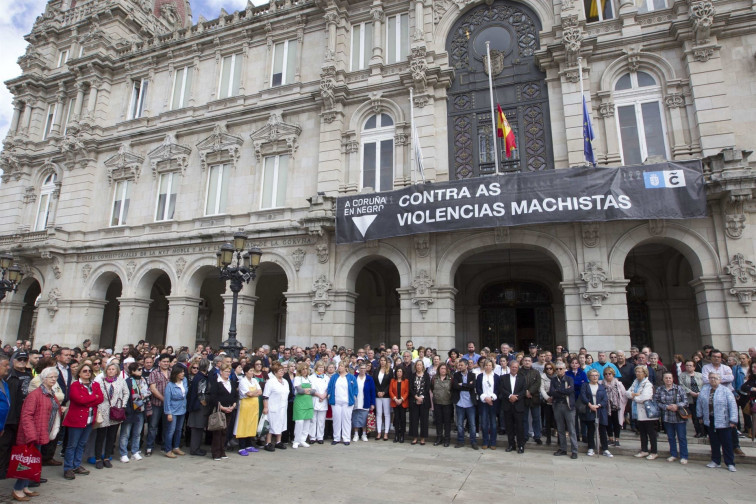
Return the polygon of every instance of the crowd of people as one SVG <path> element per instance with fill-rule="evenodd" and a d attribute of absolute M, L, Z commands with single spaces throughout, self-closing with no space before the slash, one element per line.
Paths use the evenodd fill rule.
<path fill-rule="evenodd" d="M 320 343 L 307 348 L 264 345 L 252 351 L 243 348 L 238 357 L 201 345 L 192 350 L 140 343 L 124 346 L 119 354 L 109 349 L 92 349 L 89 341 L 74 349 L 52 344 L 33 349 L 30 341 L 17 341 L 15 346 L 6 345 L 0 355 L 0 475 L 6 475 L 13 446 L 36 445 L 46 466 L 61 466 L 66 480 L 91 473 L 84 465 L 87 452 L 95 470 L 112 469 L 114 456 L 124 464 L 157 454 L 172 459 L 187 455 L 207 457 L 206 444 L 214 461 L 228 459 L 227 450 L 244 457 L 258 452 L 305 448 L 328 441 L 333 445 L 367 441 L 372 433 L 376 441 L 402 443 L 425 445 L 429 440 L 429 421 L 435 422 L 435 446 L 453 447 L 497 450 L 497 436 L 506 435 L 505 451 L 522 454 L 530 438 L 537 445 L 557 443 L 556 456 L 578 457 L 578 442 L 587 443 L 587 455 L 613 457 L 610 448 L 620 446 L 620 438 L 627 430 L 639 434 L 641 447 L 635 458 L 657 459 L 657 432 L 666 432 L 671 462 L 688 463 L 687 422 L 691 420 L 696 438 L 708 436 L 711 446 L 710 468 L 725 467 L 736 472 L 735 456 L 744 456 L 739 444 L 740 435 L 753 429 L 751 411 L 756 412 L 756 348 L 727 354 L 708 345 L 688 359 L 676 354 L 668 366 L 649 348 L 597 353 L 596 359 L 583 348 L 573 353 L 558 345 L 553 352 L 531 344 L 526 351 L 516 352 L 508 343 L 493 351 L 468 342 L 466 353 L 452 348 L 444 357 L 431 348 L 415 347 L 410 340 L 402 352 L 397 345 L 347 349 Z M 18 479 L 11 498 L 24 502 L 37 495 L 38 482 Z"/>

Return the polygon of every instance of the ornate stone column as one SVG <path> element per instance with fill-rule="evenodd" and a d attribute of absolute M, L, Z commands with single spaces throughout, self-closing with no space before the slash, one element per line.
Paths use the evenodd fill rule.
<path fill-rule="evenodd" d="M 312 331 L 312 339 L 320 341 L 324 341 L 332 340 L 334 344 L 339 346 L 352 347 L 354 342 L 355 324 L 355 303 L 358 296 L 356 292 L 345 290 L 332 290 L 328 292 L 331 303 L 327 308 L 327 314 L 321 323 L 318 314 L 318 306 L 312 306 L 314 318 L 317 322 L 313 324 Z"/>
<path fill-rule="evenodd" d="M 115 348 L 122 348 L 125 344 L 133 343 L 141 339 L 145 339 L 147 328 L 149 306 L 152 302 L 151 299 L 119 297 L 118 300 L 119 306 L 118 323 L 115 342 Z"/>
<path fill-rule="evenodd" d="M 23 298 L 19 293 L 11 296 L 7 296 L 0 304 L 0 327 L 4 328 L 2 339 L 7 342 L 15 341 L 18 332 L 22 314 L 25 305 Z M 41 345 L 36 345 L 37 348 Z"/>
<path fill-rule="evenodd" d="M 62 86 L 57 95 L 56 106 L 56 112 L 52 128 L 49 136 L 59 136 L 61 132 L 61 128 L 63 117 L 65 114 L 65 92 Z"/>
<path fill-rule="evenodd" d="M 168 321 L 166 335 L 166 345 L 171 345 L 177 348 L 183 346 L 194 348 L 196 339 L 197 323 L 201 298 L 185 296 L 165 296 L 168 303 Z"/>
<path fill-rule="evenodd" d="M 86 116 L 89 120 L 94 120 L 97 102 L 98 90 L 101 85 L 102 85 L 102 81 L 97 80 L 90 82 L 90 87 L 89 100 L 88 100 Z"/>
<path fill-rule="evenodd" d="M 685 143 L 682 111 L 685 107 L 685 99 L 682 93 L 671 93 L 664 97 L 664 102 L 668 110 L 671 121 L 672 145 L 672 156 L 676 157 L 690 154 L 690 147 Z"/>
<path fill-rule="evenodd" d="M 371 10 L 371 14 L 373 21 L 373 41 L 372 56 L 370 60 L 370 65 L 383 65 L 383 37 L 382 22 L 384 19 L 384 13 L 382 5 L 380 1 L 375 1 Z"/>
<path fill-rule="evenodd" d="M 9 136 L 14 136 L 17 132 L 21 115 L 21 101 L 13 99 L 13 109 L 14 109 L 9 131 Z"/>
<path fill-rule="evenodd" d="M 330 327 L 330 323 L 326 323 L 326 319 L 331 319 L 333 315 L 324 313 L 322 319 L 318 313 L 318 307 L 313 305 L 312 301 L 313 299 L 310 292 L 285 292 L 286 302 L 286 346 L 296 345 L 304 347 L 309 346 L 313 339 L 328 338 L 328 332 L 326 327 Z M 323 309 L 327 312 L 326 308 Z"/>
<path fill-rule="evenodd" d="M 77 93 L 74 108 L 74 116 L 73 120 L 77 122 L 81 119 L 82 107 L 83 109 L 84 91 L 85 83 L 79 81 L 76 85 Z"/>

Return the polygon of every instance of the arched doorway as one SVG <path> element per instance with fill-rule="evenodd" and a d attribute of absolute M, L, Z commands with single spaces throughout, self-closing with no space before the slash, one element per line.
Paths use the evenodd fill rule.
<path fill-rule="evenodd" d="M 374 346 L 384 342 L 388 347 L 394 344 L 400 344 L 400 310 L 399 295 L 397 290 L 400 286 L 400 275 L 396 267 L 390 260 L 381 258 L 370 261 L 364 265 L 358 273 L 355 285 L 355 291 L 358 295 L 355 304 L 355 318 L 354 349 L 359 348 L 369 343 Z"/>
<path fill-rule="evenodd" d="M 286 300 L 284 294 L 288 289 L 288 279 L 282 267 L 274 263 L 264 262 L 258 267 L 255 289 L 255 295 L 257 299 L 255 303 L 252 340 L 252 346 L 257 347 L 266 344 L 273 346 L 286 343 Z"/>
<path fill-rule="evenodd" d="M 518 350 L 527 350 L 530 343 L 535 343 L 544 348 L 553 349 L 555 344 L 566 344 L 566 330 L 564 301 L 559 287 L 562 277 L 559 265 L 544 252 L 538 250 L 518 249 L 494 249 L 468 256 L 460 265 L 455 274 L 455 287 L 458 291 L 455 301 L 456 337 L 456 348 L 465 348 L 468 341 L 473 341 L 478 349 L 486 347 L 493 350 L 506 343 Z"/>
<path fill-rule="evenodd" d="M 169 276 L 165 273 L 161 273 L 155 280 L 150 291 L 150 296 L 151 302 L 149 307 L 145 340 L 152 344 L 165 344 L 167 331 L 169 303 L 166 297 L 170 295 L 171 291 L 171 282 Z"/>
<path fill-rule="evenodd" d="M 22 312 L 18 329 L 17 339 L 34 341 L 36 325 L 36 320 L 38 313 L 38 299 L 41 293 L 41 285 L 35 279 L 28 287 L 24 295 Z"/>
<path fill-rule="evenodd" d="M 114 276 L 107 288 L 105 295 L 105 299 L 107 303 L 104 308 L 101 328 L 99 346 L 103 348 L 114 348 L 117 334 L 119 315 L 120 315 L 118 298 L 122 296 L 122 282 L 118 276 Z"/>
<path fill-rule="evenodd" d="M 450 178 L 467 178 L 496 173 L 488 76 L 486 42 L 490 42 L 494 99 L 501 107 L 515 134 L 518 147 L 509 159 L 505 157 L 503 143 L 497 140 L 500 164 L 498 172 L 539 171 L 553 166 L 553 157 L 549 116 L 548 94 L 545 75 L 536 64 L 534 55 L 540 46 L 538 36 L 541 24 L 534 12 L 524 4 L 507 1 L 495 1 L 489 4 L 474 7 L 459 19 L 452 28 L 446 43 L 450 65 L 455 71 L 455 78 L 448 93 L 448 139 L 451 170 Z"/>
<path fill-rule="evenodd" d="M 634 247 L 626 257 L 624 267 L 625 278 L 630 281 L 627 287 L 627 302 L 631 344 L 638 347 L 648 346 L 661 355 L 664 362 L 671 362 L 673 354 L 680 353 L 687 357 L 701 347 L 701 335 L 694 289 L 689 284 L 694 278 L 692 267 L 684 255 L 671 246 L 654 243 L 648 243 Z"/>
<path fill-rule="evenodd" d="M 552 301 L 550 291 L 538 283 L 522 281 L 496 282 L 482 290 L 480 296 L 480 347 L 497 348 L 504 342 L 512 344 L 519 349 L 526 349 L 532 342 L 544 348 L 554 348 L 554 330 Z"/>

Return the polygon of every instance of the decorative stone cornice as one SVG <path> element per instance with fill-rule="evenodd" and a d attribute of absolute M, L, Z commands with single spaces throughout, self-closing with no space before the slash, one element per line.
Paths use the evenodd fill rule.
<path fill-rule="evenodd" d="M 590 262 L 586 264 L 586 270 L 580 273 L 581 278 L 585 283 L 585 290 L 582 294 L 582 298 L 589 301 L 593 310 L 597 317 L 602 305 L 603 301 L 609 297 L 609 292 L 604 287 L 604 283 L 607 281 L 608 277 L 604 269 L 596 262 Z"/>
<path fill-rule="evenodd" d="M 756 172 L 749 166 L 748 159 L 752 152 L 727 147 L 718 154 L 703 159 L 704 178 L 707 186 L 707 198 L 711 200 L 720 200 L 722 213 L 725 223 L 725 234 L 732 239 L 738 239 L 742 237 L 747 224 L 747 202 L 751 201 L 756 190 Z"/>
<path fill-rule="evenodd" d="M 200 158 L 200 163 L 202 170 L 206 169 L 209 162 L 213 162 L 213 157 L 217 157 L 219 161 L 230 161 L 235 169 L 240 157 L 241 151 L 241 147 L 244 141 L 241 137 L 228 133 L 225 123 L 218 123 L 215 126 L 211 135 L 196 144 Z"/>
<path fill-rule="evenodd" d="M 125 142 L 121 146 L 116 154 L 106 159 L 104 164 L 108 171 L 108 181 L 110 185 L 113 181 L 125 180 L 138 180 L 141 173 L 141 168 L 144 158 L 136 154 L 131 151 L 129 142 Z"/>
<path fill-rule="evenodd" d="M 323 320 L 327 307 L 331 306 L 331 301 L 329 298 L 329 292 L 332 288 L 332 283 L 328 281 L 327 276 L 321 273 L 313 283 L 313 288 L 310 295 L 313 297 L 312 304 L 314 308 L 318 311 L 321 320 Z"/>
<path fill-rule="evenodd" d="M 184 174 L 189 162 L 189 157 L 191 153 L 191 149 L 189 146 L 178 144 L 174 135 L 169 133 L 158 147 L 150 151 L 147 155 L 150 161 L 153 177 L 156 177 L 158 173 L 174 171 L 180 171 L 182 175 Z"/>
<path fill-rule="evenodd" d="M 284 122 L 280 112 L 272 112 L 265 126 L 252 133 L 250 136 L 253 142 L 255 155 L 259 162 L 263 156 L 276 154 L 287 153 L 293 158 L 298 146 L 298 138 L 302 130 L 298 124 L 293 124 Z"/>
<path fill-rule="evenodd" d="M 737 297 L 739 303 L 747 314 L 751 303 L 753 295 L 756 291 L 756 266 L 752 261 L 745 259 L 744 254 L 738 253 L 733 256 L 729 264 L 724 267 L 724 272 L 732 277 L 732 286 L 728 292 Z"/>
<path fill-rule="evenodd" d="M 420 270 L 418 274 L 412 282 L 411 285 L 414 290 L 411 300 L 413 304 L 417 306 L 422 318 L 424 319 L 429 307 L 434 301 L 433 297 L 430 290 L 434 283 L 426 270 Z"/>

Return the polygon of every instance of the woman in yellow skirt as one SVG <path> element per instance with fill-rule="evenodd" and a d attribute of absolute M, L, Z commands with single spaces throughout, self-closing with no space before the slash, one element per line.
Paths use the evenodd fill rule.
<path fill-rule="evenodd" d="M 234 434 L 238 440 L 239 444 L 239 454 L 242 456 L 247 456 L 251 453 L 260 451 L 253 446 L 253 438 L 257 435 L 257 431 L 259 416 L 259 398 L 262 394 L 262 391 L 255 376 L 255 369 L 253 364 L 246 364 L 243 368 L 244 375 L 239 379 L 239 408 L 234 429 Z"/>

